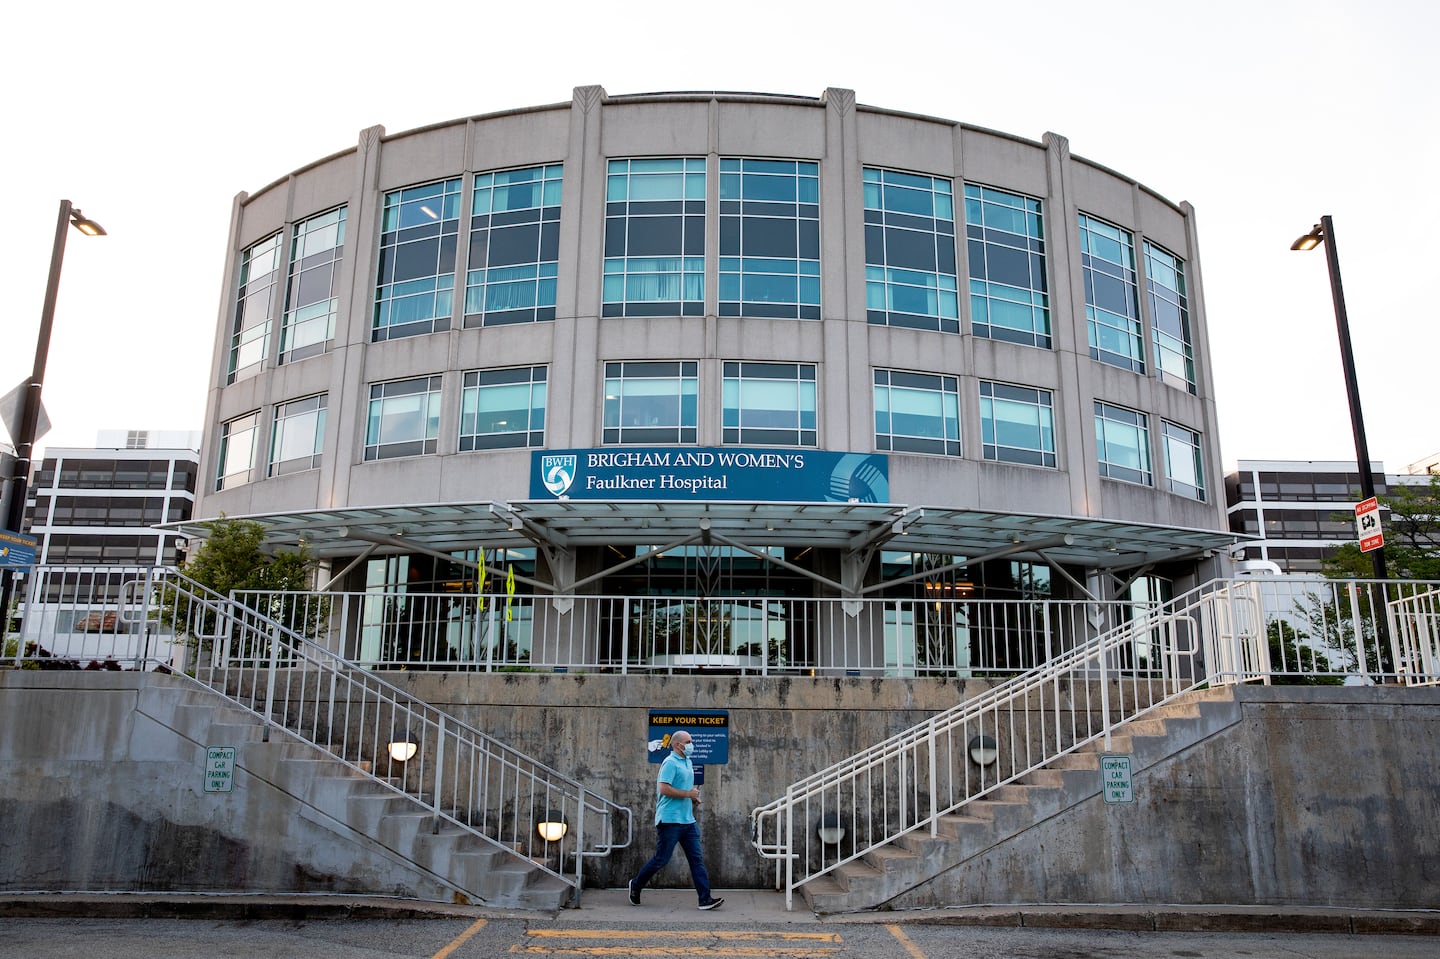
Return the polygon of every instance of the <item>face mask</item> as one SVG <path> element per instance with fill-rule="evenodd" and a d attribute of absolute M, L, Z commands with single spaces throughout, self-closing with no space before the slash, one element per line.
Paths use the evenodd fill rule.
<path fill-rule="evenodd" d="M 683 744 L 675 744 L 677 754 L 683 757 L 688 756 L 692 742 L 687 742 Z"/>

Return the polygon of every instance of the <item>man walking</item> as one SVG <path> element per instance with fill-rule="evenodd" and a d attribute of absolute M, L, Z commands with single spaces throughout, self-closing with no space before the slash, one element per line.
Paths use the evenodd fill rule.
<path fill-rule="evenodd" d="M 720 906 L 724 899 L 712 897 L 707 874 L 702 857 L 700 835 L 693 808 L 702 802 L 699 789 L 694 786 L 694 770 L 690 757 L 692 736 L 684 730 L 678 730 L 670 736 L 671 753 L 662 763 L 657 782 L 656 823 L 658 836 L 655 854 L 628 885 L 630 903 L 638 907 L 641 903 L 641 892 L 650 879 L 668 863 L 678 842 L 688 863 L 701 910 L 711 910 Z"/>

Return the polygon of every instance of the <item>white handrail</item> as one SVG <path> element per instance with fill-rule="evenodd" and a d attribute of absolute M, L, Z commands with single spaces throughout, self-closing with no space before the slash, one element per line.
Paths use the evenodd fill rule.
<path fill-rule="evenodd" d="M 752 835 L 759 855 L 785 863 L 783 889 L 789 909 L 795 889 L 913 831 L 926 828 L 936 836 L 941 817 L 985 796 L 1097 738 L 1108 740 L 1114 726 L 1148 712 L 1206 680 L 1198 654 L 1200 648 L 1237 640 L 1253 644 L 1255 636 L 1211 634 L 1209 643 L 1197 643 L 1197 624 L 1210 619 L 1206 607 L 1225 600 L 1224 591 L 1198 590 L 1163 613 L 1148 615 L 1064 652 L 1040 668 L 1007 681 L 873 747 L 791 785 L 784 796 L 752 811 Z M 976 739 L 1006 728 L 1032 733 L 996 744 L 997 771 L 970 763 L 968 753 Z M 840 816 L 846 835 L 834 848 L 814 839 L 816 814 L 837 814 L 849 803 L 849 814 Z M 920 769 L 928 769 L 923 791 L 906 779 Z M 1099 699 L 1099 725 L 1094 727 L 1088 718 L 1092 699 Z M 1125 667 L 1126 659 L 1143 655 L 1145 668 Z M 1038 712 L 1038 731 L 1024 722 Z M 1240 660 L 1253 660 L 1253 651 L 1245 650 Z"/>

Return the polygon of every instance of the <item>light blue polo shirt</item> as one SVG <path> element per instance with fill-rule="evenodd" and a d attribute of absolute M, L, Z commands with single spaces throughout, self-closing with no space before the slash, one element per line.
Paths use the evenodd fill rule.
<path fill-rule="evenodd" d="M 681 757 L 672 751 L 662 764 L 657 779 L 656 823 L 690 824 L 695 822 L 693 811 L 693 801 L 689 798 L 675 798 L 659 794 L 659 784 L 664 782 L 680 792 L 687 792 L 694 787 L 694 770 L 690 758 Z"/>

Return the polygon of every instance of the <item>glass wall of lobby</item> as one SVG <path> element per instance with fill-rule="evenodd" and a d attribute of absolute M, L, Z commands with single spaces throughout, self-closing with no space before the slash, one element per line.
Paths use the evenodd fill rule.
<path fill-rule="evenodd" d="M 367 667 L 379 669 L 642 672 L 647 671 L 811 675 L 940 676 L 1005 675 L 1033 667 L 1100 630 L 1141 616 L 1169 591 L 1166 579 L 1141 576 L 1103 603 L 1080 594 L 1073 583 L 1083 571 L 1057 575 L 1044 563 L 1002 559 L 968 566 L 956 555 L 876 550 L 865 577 L 870 590 L 860 598 L 835 589 L 843 556 L 831 549 L 690 544 L 668 548 L 628 545 L 577 549 L 576 575 L 597 574 L 592 584 L 571 594 L 557 595 L 543 586 L 550 578 L 546 557 L 534 548 L 454 550 L 449 559 L 423 552 L 367 558 L 325 593 L 270 605 L 324 633 L 326 642 Z"/>

